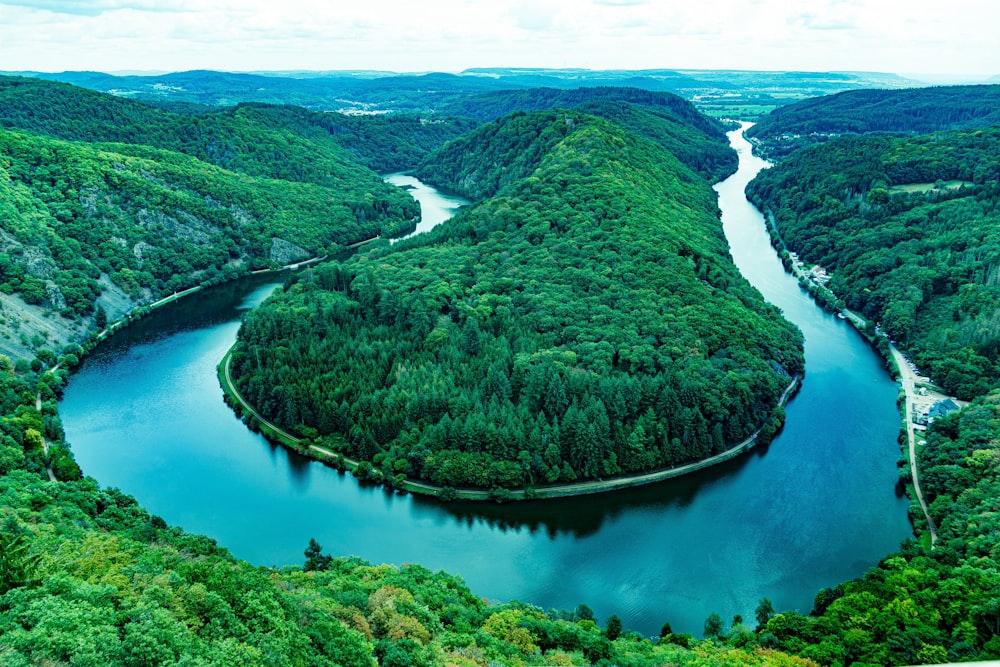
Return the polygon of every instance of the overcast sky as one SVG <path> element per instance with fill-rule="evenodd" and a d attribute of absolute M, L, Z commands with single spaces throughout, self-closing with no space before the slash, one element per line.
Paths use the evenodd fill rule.
<path fill-rule="evenodd" d="M 350 0 L 0 0 L 0 71 L 220 69 L 228 71 L 373 69 L 403 72 L 436 71 L 456 72 L 471 67 L 578 67 L 594 69 L 749 69 L 823 71 L 846 70 L 991 76 L 1000 75 L 1000 4 L 992 0 L 585 0 Z"/>

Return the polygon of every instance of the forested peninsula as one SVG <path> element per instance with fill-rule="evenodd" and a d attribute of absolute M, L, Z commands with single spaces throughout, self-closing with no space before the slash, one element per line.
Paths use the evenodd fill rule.
<path fill-rule="evenodd" d="M 731 261 L 710 185 L 661 147 L 606 120 L 574 111 L 551 110 L 510 115 L 442 148 L 419 169 L 432 182 L 484 199 L 422 237 L 304 273 L 245 320 L 231 363 L 240 391 L 257 409 L 286 428 L 374 467 L 377 478 L 415 477 L 442 486 L 505 490 L 652 470 L 712 456 L 758 432 L 765 443 L 780 426 L 783 413 L 777 403 L 793 378 L 802 372 L 801 334 L 745 282 Z"/>

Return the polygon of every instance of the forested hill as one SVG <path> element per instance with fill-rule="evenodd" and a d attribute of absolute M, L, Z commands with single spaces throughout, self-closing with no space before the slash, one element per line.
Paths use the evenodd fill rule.
<path fill-rule="evenodd" d="M 778 229 L 788 245 L 807 262 L 822 264 L 832 276 L 829 286 L 853 309 L 876 321 L 914 357 L 915 361 L 950 393 L 968 399 L 1000 385 L 1000 282 L 997 275 L 1000 270 L 1000 164 L 996 156 L 1000 128 L 909 137 L 848 137 L 796 153 L 778 166 L 762 173 L 749 187 L 750 196 L 764 209 L 774 212 Z"/>
<path fill-rule="evenodd" d="M 699 113 L 691 103 L 674 94 L 644 90 L 638 88 L 601 86 L 589 88 L 563 89 L 543 87 L 518 90 L 506 90 L 481 93 L 456 102 L 441 111 L 447 115 L 471 117 L 484 122 L 492 121 L 518 111 L 527 112 L 553 108 L 573 108 L 596 100 L 640 105 L 664 109 L 679 121 L 708 134 L 721 138 L 724 132 L 722 125 L 717 121 Z"/>
<path fill-rule="evenodd" d="M 479 129 L 475 134 L 506 143 L 526 134 L 537 137 L 538 145 L 506 144 L 510 156 L 535 151 L 541 156 L 534 171 L 419 239 L 310 271 L 249 316 L 241 330 L 232 365 L 242 392 L 258 409 L 288 427 L 374 465 L 388 479 L 402 474 L 444 485 L 504 489 L 626 473 L 703 459 L 761 430 L 765 441 L 780 422 L 779 397 L 802 366 L 802 335 L 746 283 L 731 261 L 710 186 L 660 147 L 601 118 L 565 111 L 540 111 Z M 518 123 L 518 132 L 497 133 L 503 123 Z M 484 139 L 486 150 L 504 152 Z"/>
<path fill-rule="evenodd" d="M 748 132 L 748 136 L 761 143 L 768 156 L 775 158 L 787 155 L 797 148 L 828 140 L 832 136 L 877 132 L 897 134 L 922 134 L 938 131 L 982 128 L 1000 125 L 1000 85 L 972 85 L 968 86 L 949 86 L 896 90 L 857 90 L 808 99 L 776 109 L 762 119 Z"/>
<path fill-rule="evenodd" d="M 228 107 L 196 107 L 189 113 L 175 113 L 130 100 L 66 84 L 26 78 L 0 77 L 0 126 L 26 130 L 68 140 L 138 144 L 182 152 L 224 168 L 254 175 L 335 186 L 353 192 L 361 184 L 376 198 L 399 196 L 398 189 L 383 183 L 364 166 L 380 171 L 410 169 L 442 143 L 472 128 L 470 124 L 443 118 L 429 124 L 414 116 L 358 117 L 311 112 L 296 107 L 250 104 Z"/>
<path fill-rule="evenodd" d="M 536 168 L 548 149 L 561 136 L 550 127 L 542 129 L 542 135 L 536 135 L 523 110 L 519 110 L 447 145 L 420 166 L 416 173 L 426 181 L 475 200 L 495 194 L 502 186 L 526 177 Z M 685 112 L 679 116 L 668 107 L 655 104 L 673 96 L 628 89 L 589 89 L 572 98 L 582 100 L 576 111 L 609 119 L 633 135 L 645 137 L 659 144 L 704 178 L 715 182 L 736 170 L 736 154 L 726 145 L 724 129 L 719 123 L 701 116 L 685 101 L 674 98 Z M 551 96 L 532 96 L 511 90 L 489 98 L 505 107 L 517 107 L 525 96 L 532 101 L 531 108 Z M 682 119 L 689 111 L 700 117 L 697 125 L 691 125 Z M 550 91 L 559 102 L 573 102 L 561 94 L 568 91 Z M 625 98 L 652 99 L 653 105 L 628 102 Z M 593 94 L 600 91 L 610 92 L 606 99 Z"/>
<path fill-rule="evenodd" d="M 382 235 L 404 232 L 413 225 L 420 209 L 407 194 L 383 182 L 354 149 L 340 145 L 329 125 L 314 117 L 297 118 L 292 110 L 251 106 L 197 114 L 176 114 L 64 84 L 30 79 L 1 78 L 0 89 L 0 207 L 0 297 L 7 308 L 1 324 L 0 351 L 31 360 L 36 350 L 81 342 L 98 319 L 118 317 L 136 305 L 187 287 L 222 280 L 250 270 L 323 255 L 341 246 Z M 360 143 L 399 147 L 378 163 L 414 164 L 457 130 L 445 123 L 428 130 L 412 120 L 360 130 L 356 128 L 347 146 Z"/>
<path fill-rule="evenodd" d="M 661 144 L 688 166 L 709 180 L 720 180 L 736 170 L 736 154 L 725 144 L 725 128 L 720 122 L 698 112 L 691 103 L 673 94 L 621 87 L 598 87 L 569 90 L 542 88 L 490 92 L 467 98 L 446 108 L 448 114 L 471 117 L 484 122 L 491 121 L 518 112 L 522 113 L 553 108 L 568 108 L 610 119 L 633 134 L 644 136 Z M 422 172 L 433 180 L 434 176 L 426 167 Z"/>

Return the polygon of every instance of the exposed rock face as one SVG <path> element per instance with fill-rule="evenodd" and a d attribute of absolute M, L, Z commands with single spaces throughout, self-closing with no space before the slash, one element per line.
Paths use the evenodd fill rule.
<path fill-rule="evenodd" d="M 47 306 L 27 304 L 18 297 L 0 292 L 0 353 L 8 356 L 12 359 L 22 358 L 31 359 L 35 357 L 35 350 L 41 347 L 56 351 L 61 350 L 65 345 L 82 340 L 86 332 L 85 322 L 70 320 L 53 311 Z"/>
<path fill-rule="evenodd" d="M 136 221 L 139 225 L 149 228 L 161 228 L 172 236 L 189 240 L 196 244 L 209 243 L 216 233 L 215 229 L 205 221 L 185 211 L 180 210 L 176 212 L 176 217 L 157 210 L 141 209 L 136 213 Z"/>
<path fill-rule="evenodd" d="M 272 241 L 271 249 L 269 255 L 270 259 L 282 265 L 285 265 L 301 261 L 310 257 L 310 253 L 296 244 L 292 243 L 280 238 L 274 237 Z"/>
<path fill-rule="evenodd" d="M 35 246 L 27 245 L 22 245 L 22 261 L 28 274 L 44 280 L 52 278 L 56 271 L 57 266 L 44 250 Z"/>

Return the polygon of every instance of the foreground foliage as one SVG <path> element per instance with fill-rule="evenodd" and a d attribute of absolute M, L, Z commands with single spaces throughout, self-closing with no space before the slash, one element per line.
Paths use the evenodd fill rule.
<path fill-rule="evenodd" d="M 707 458 L 761 431 L 766 442 L 780 423 L 779 399 L 791 378 L 802 371 L 801 335 L 748 285 L 731 262 L 709 185 L 660 148 L 601 119 L 573 112 L 549 111 L 509 117 L 443 149 L 437 159 L 453 167 L 448 186 L 467 175 L 497 194 L 419 239 L 311 271 L 246 318 L 232 364 L 241 392 L 259 411 L 305 436 L 332 436 L 325 444 L 376 466 L 387 480 L 403 474 L 445 486 L 508 489 L 646 470 Z M 489 170 L 517 174 L 509 185 Z M 511 162 L 492 163 L 492 156 L 505 154 Z"/>

